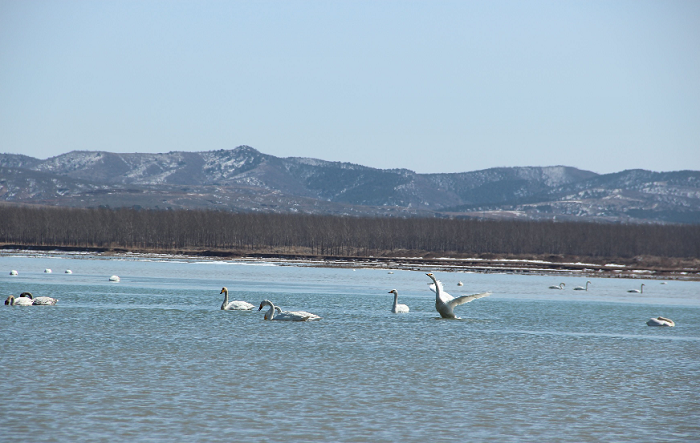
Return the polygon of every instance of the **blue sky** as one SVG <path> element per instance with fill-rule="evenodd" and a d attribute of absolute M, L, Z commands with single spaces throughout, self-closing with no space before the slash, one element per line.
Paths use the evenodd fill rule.
<path fill-rule="evenodd" d="M 406 168 L 421 172 L 461 172 L 503 166 L 567 165 L 602 173 L 638 168 L 662 171 L 700 168 L 700 2 L 696 1 L 245 1 L 66 1 L 0 0 L 0 151 L 46 158 L 74 150 L 100 150 L 114 152 L 156 152 L 228 149 L 244 144 L 279 157 L 300 156 L 356 163 L 379 168 Z"/>

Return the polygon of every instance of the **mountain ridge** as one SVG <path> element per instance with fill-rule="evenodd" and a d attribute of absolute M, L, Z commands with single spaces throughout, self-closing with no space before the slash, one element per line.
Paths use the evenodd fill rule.
<path fill-rule="evenodd" d="M 305 157 L 275 157 L 244 145 L 233 149 L 195 152 L 173 151 L 166 153 L 113 153 L 102 151 L 73 151 L 43 160 L 19 154 L 0 154 L 0 201 L 82 207 L 93 206 L 163 208 L 203 208 L 239 211 L 301 212 L 340 215 L 469 217 L 538 219 L 565 219 L 595 221 L 680 222 L 700 223 L 700 203 L 700 171 L 657 172 L 642 170 L 629 170 L 608 174 L 598 174 L 568 166 L 500 167 L 468 172 L 422 174 L 406 169 L 381 169 L 345 162 L 335 162 Z M 681 214 L 678 218 L 667 214 Z"/>

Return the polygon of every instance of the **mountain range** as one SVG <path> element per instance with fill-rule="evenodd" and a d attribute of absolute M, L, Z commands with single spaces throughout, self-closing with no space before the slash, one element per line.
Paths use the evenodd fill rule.
<path fill-rule="evenodd" d="M 630 170 L 609 174 L 600 174 L 565 166 L 492 168 L 473 172 L 421 174 L 405 169 L 378 169 L 355 164 L 297 157 L 281 158 L 264 154 L 248 146 L 240 146 L 234 149 L 200 152 L 173 152 L 156 154 L 74 151 L 44 160 L 17 154 L 0 154 L 0 202 L 80 207 L 125 207 L 163 209 L 213 209 L 235 211 L 298 212 L 320 214 L 370 216 L 416 216 L 542 219 L 621 222 L 700 223 L 700 171 L 655 172 L 643 170 Z"/>

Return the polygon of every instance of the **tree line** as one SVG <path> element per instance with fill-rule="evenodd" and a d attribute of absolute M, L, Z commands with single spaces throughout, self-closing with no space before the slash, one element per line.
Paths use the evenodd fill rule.
<path fill-rule="evenodd" d="M 515 254 L 555 254 L 600 257 L 632 257 L 641 255 L 700 258 L 700 225 L 605 224 L 580 222 L 506 221 L 428 218 L 350 217 L 298 214 L 244 213 L 203 210 L 184 210 L 88 209 L 18 206 L 0 206 L 0 242 L 6 244 L 66 247 L 148 249 L 169 251 L 183 249 L 231 250 L 243 252 L 271 251 L 330 256 L 364 256 L 398 252 L 403 250 L 439 253 L 477 254 L 484 253 Z"/>

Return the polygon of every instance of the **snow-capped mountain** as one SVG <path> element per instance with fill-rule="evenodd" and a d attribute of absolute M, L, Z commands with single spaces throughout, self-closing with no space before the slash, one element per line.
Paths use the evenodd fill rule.
<path fill-rule="evenodd" d="M 235 149 L 201 152 L 175 152 L 155 154 L 133 153 L 124 154 L 92 151 L 74 151 L 44 160 L 21 155 L 0 154 L 0 199 L 4 201 L 83 207 L 92 206 L 163 208 L 206 208 L 245 211 L 249 210 L 367 215 L 409 215 L 499 217 L 518 217 L 526 219 L 633 220 L 700 222 L 700 171 L 684 171 L 660 173 L 638 170 L 601 175 L 567 166 L 495 168 L 480 171 L 444 174 L 420 174 L 404 169 L 382 170 L 354 164 L 295 157 L 281 158 L 264 154 L 248 146 L 241 146 Z"/>

